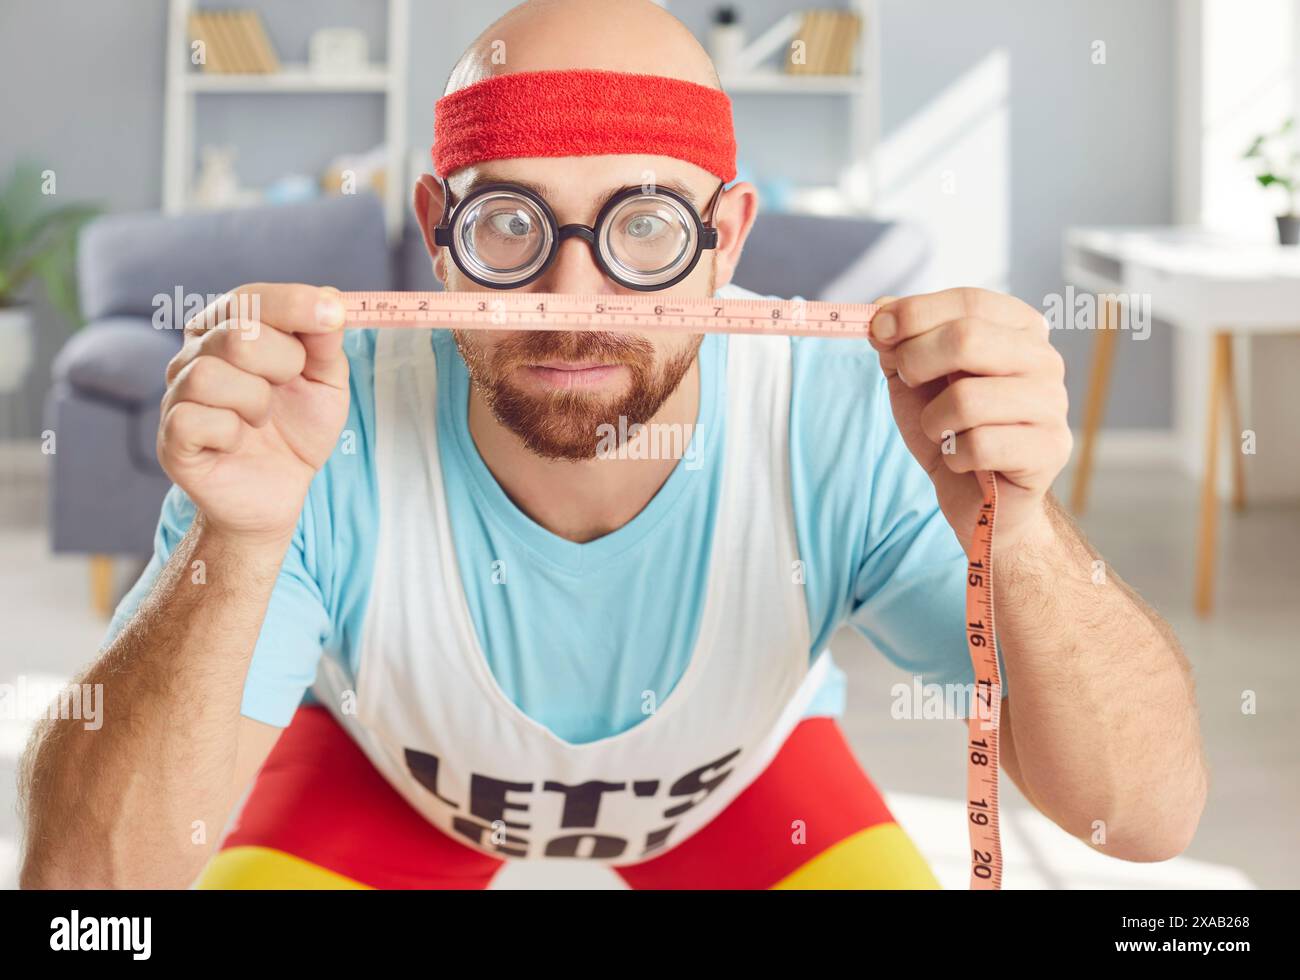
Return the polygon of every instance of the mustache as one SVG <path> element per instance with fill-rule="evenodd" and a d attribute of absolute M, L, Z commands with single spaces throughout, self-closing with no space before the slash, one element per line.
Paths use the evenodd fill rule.
<path fill-rule="evenodd" d="M 648 340 L 633 335 L 594 331 L 534 331 L 507 338 L 498 345 L 493 358 L 499 365 L 537 362 L 555 359 L 579 361 L 591 360 L 607 363 L 619 362 L 636 364 L 651 361 L 654 355 L 654 347 Z"/>

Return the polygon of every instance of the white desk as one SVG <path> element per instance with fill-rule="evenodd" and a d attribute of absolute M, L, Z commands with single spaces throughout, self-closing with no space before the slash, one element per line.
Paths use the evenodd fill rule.
<path fill-rule="evenodd" d="M 1149 295 L 1153 316 L 1191 335 L 1189 340 L 1204 343 L 1211 348 L 1211 366 L 1207 396 L 1205 458 L 1198 537 L 1195 602 L 1198 613 L 1208 614 L 1212 607 L 1217 509 L 1217 472 L 1223 414 L 1227 413 L 1233 449 L 1233 506 L 1240 510 L 1245 500 L 1243 461 L 1237 440 L 1241 432 L 1238 401 L 1233 380 L 1232 345 L 1233 335 L 1300 332 L 1300 249 L 1240 242 L 1196 227 L 1150 227 L 1142 228 L 1076 228 L 1067 230 L 1062 270 L 1066 281 L 1097 294 L 1099 315 L 1078 466 L 1070 506 L 1078 513 L 1085 507 L 1096 435 L 1103 417 L 1117 332 L 1119 306 L 1128 294 Z"/>

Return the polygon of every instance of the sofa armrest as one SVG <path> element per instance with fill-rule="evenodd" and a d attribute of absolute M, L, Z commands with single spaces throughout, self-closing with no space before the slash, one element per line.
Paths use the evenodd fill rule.
<path fill-rule="evenodd" d="M 134 406 L 160 398 L 165 388 L 165 369 L 168 362 L 179 350 L 182 336 L 179 330 L 155 330 L 149 319 L 141 317 L 109 317 L 89 324 L 70 339 L 60 351 L 52 365 L 55 384 L 64 383 L 81 393 Z"/>

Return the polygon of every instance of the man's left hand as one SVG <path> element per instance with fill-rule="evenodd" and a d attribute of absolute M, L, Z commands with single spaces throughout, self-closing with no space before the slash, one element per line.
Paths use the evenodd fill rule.
<path fill-rule="evenodd" d="M 974 471 L 991 469 L 999 474 L 997 536 L 1000 551 L 1049 530 L 1043 498 L 1071 455 L 1072 438 L 1068 425 L 1063 359 L 1051 345 L 1045 316 L 1014 297 L 982 289 L 960 288 L 899 299 L 888 296 L 876 301 L 883 307 L 871 323 L 871 339 L 887 379 L 894 417 L 907 446 L 935 484 L 938 502 L 964 549 L 968 551 L 983 495 Z"/>

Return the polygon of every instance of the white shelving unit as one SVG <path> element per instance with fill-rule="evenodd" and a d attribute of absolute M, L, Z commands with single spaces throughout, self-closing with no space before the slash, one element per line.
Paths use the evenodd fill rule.
<path fill-rule="evenodd" d="M 341 75 L 328 75 L 313 71 L 306 65 L 284 65 L 280 72 L 272 74 L 207 74 L 188 72 L 184 83 L 190 91 L 202 93 L 234 92 L 238 93 L 259 92 L 294 93 L 317 92 L 361 92 L 384 93 L 388 91 L 390 76 L 385 67 L 377 67 L 366 71 Z"/>
<path fill-rule="evenodd" d="M 843 171 L 855 171 L 854 179 L 843 179 L 847 207 L 860 211 L 867 211 L 875 199 L 877 178 L 875 155 L 880 136 L 880 42 L 878 0 L 852 0 L 845 6 L 858 14 L 863 25 L 857 43 L 856 59 L 857 71 L 851 75 L 809 75 L 787 74 L 773 67 L 720 77 L 723 87 L 731 96 L 760 95 L 843 96 L 850 155 Z"/>
<path fill-rule="evenodd" d="M 268 74 L 204 74 L 190 66 L 189 16 L 196 6 L 195 0 L 169 0 L 169 10 L 163 155 L 163 208 L 173 214 L 189 207 L 196 160 L 194 123 L 199 95 L 245 94 L 290 94 L 371 93 L 385 96 L 385 141 L 388 156 L 384 206 L 389 236 L 396 238 L 402 228 L 405 194 L 407 62 L 409 0 L 387 0 L 387 65 L 374 65 L 362 72 L 339 75 L 319 73 L 302 64 L 285 64 L 279 72 Z"/>

